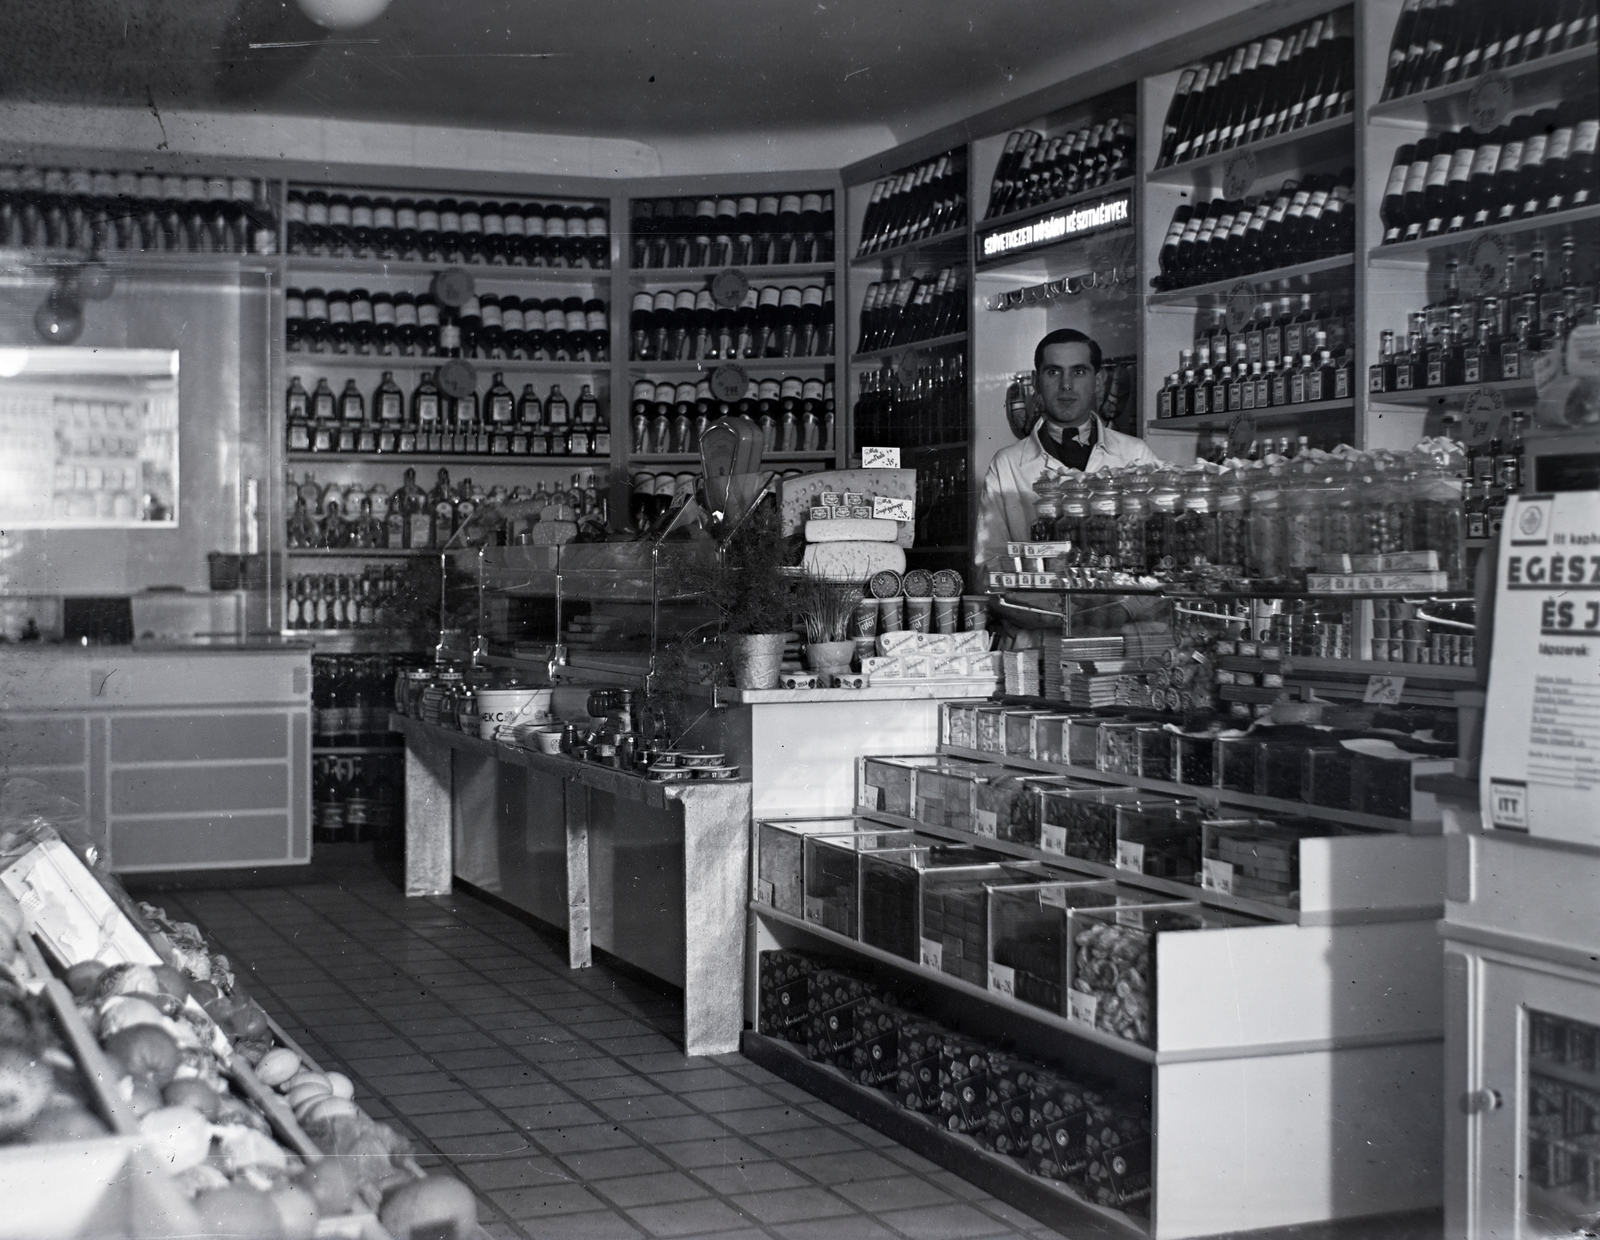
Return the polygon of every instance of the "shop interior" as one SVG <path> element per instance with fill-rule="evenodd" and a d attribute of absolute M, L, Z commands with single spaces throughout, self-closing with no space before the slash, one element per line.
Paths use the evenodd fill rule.
<path fill-rule="evenodd" d="M 1595 834 L 1600 545 L 1600 13 L 1595 0 L 1128 1 L 1111 22 L 1079 6 L 717 6 L 664 14 L 634 1 L 525 11 L 483 0 L 241 0 L 231 9 L 90 1 L 18 14 L 0 63 L 0 1194 L 0 1240 L 218 1236 L 260 1240 L 543 1240 L 554 1237 L 1408 1239 L 1591 1236 L 1600 1225 L 1600 835 Z"/>

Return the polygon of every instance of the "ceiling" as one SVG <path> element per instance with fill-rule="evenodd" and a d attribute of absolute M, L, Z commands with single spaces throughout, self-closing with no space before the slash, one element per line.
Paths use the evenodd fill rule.
<path fill-rule="evenodd" d="M 397 0 L 372 24 L 344 33 L 327 32 L 304 18 L 293 0 L 4 0 L 8 20 L 0 51 L 0 100 L 186 110 L 239 111 L 632 139 L 641 142 L 722 134 L 874 126 L 904 137 L 1090 67 L 1124 51 L 1140 22 L 1172 26 L 1180 6 L 1160 0 L 1117 0 L 1117 22 L 1081 0 L 475 0 Z"/>

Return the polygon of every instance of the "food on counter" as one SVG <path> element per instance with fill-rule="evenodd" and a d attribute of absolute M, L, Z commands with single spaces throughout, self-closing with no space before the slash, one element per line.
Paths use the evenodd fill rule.
<path fill-rule="evenodd" d="M 1113 923 L 1092 922 L 1075 931 L 1072 989 L 1094 1001 L 1080 1010 L 1090 1013 L 1086 1021 L 1101 1031 L 1147 1045 L 1152 1043 L 1153 1019 L 1151 981 L 1154 971 L 1154 936 Z"/>

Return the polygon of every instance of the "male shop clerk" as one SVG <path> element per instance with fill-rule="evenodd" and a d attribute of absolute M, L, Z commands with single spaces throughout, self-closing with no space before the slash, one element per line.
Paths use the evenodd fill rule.
<path fill-rule="evenodd" d="M 1030 540 L 1035 511 L 1034 482 L 1045 469 L 1085 471 L 1144 463 L 1160 464 L 1160 460 L 1142 440 L 1105 427 L 1097 413 L 1104 395 L 1106 379 L 1100 346 L 1082 332 L 1062 328 L 1045 335 L 1036 346 L 1034 383 L 1042 419 L 1024 439 L 995 453 L 985 477 L 973 554 L 979 581 L 986 580 L 986 561 L 1004 558 L 1006 542 Z M 1003 605 L 1002 617 L 1017 626 L 1036 627 L 1025 614 Z M 1059 618 L 1044 622 L 1046 627 L 1059 628 Z"/>

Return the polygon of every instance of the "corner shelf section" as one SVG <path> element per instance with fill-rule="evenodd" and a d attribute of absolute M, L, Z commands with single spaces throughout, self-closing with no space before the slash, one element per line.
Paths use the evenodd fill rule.
<path fill-rule="evenodd" d="M 1258 287 L 1281 281 L 1287 281 L 1302 277 L 1347 270 L 1353 275 L 1355 261 L 1350 253 L 1263 271 L 1235 276 L 1177 289 L 1152 292 L 1145 298 L 1149 306 L 1192 306 L 1204 297 L 1229 294 L 1240 282 Z"/>

